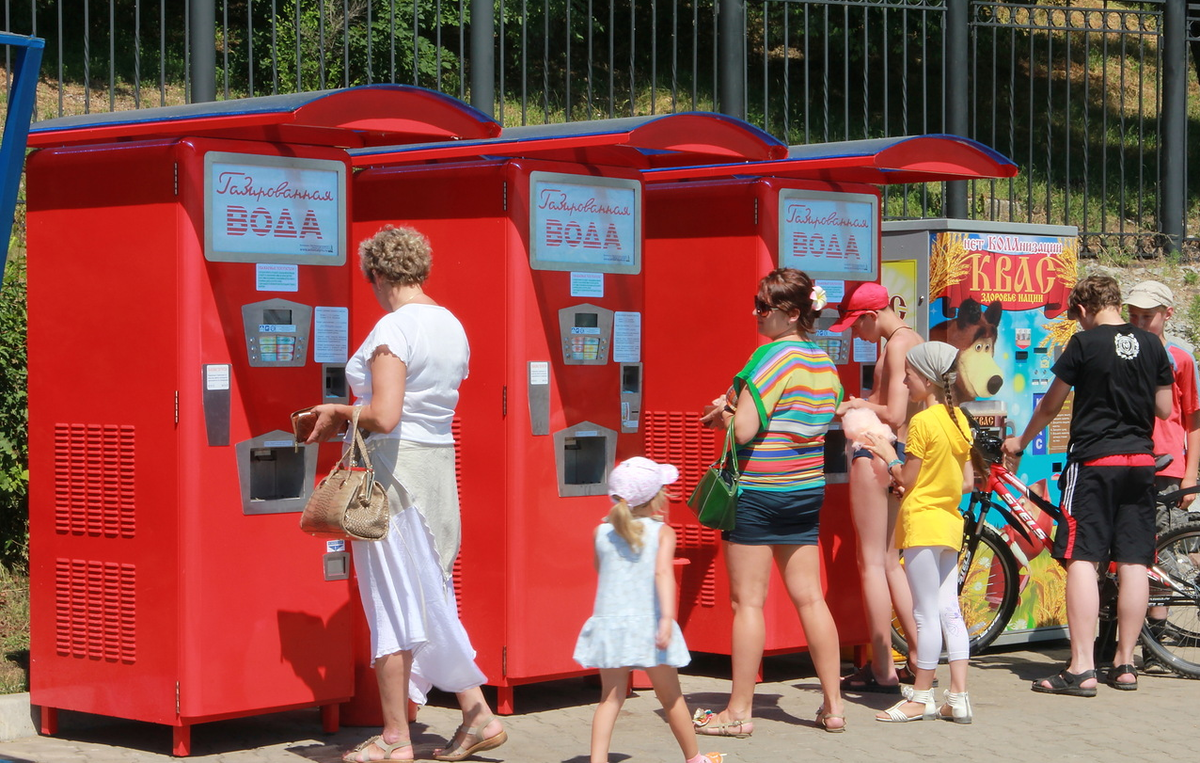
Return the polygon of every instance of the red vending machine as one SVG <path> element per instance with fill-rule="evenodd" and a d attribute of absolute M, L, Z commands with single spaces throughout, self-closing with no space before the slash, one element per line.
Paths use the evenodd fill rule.
<path fill-rule="evenodd" d="M 353 695 L 349 560 L 345 542 L 318 540 L 300 532 L 297 520 L 318 474 L 337 458 L 338 446 L 294 446 L 288 413 L 307 404 L 347 399 L 344 368 L 349 348 L 351 295 L 348 249 L 351 168 L 345 148 L 386 141 L 493 135 L 499 126 L 463 104 L 427 91 L 389 86 L 73 118 L 39 123 L 29 143 L 40 148 L 28 163 L 31 612 L 31 702 L 41 708 L 42 733 L 54 733 L 59 708 L 164 724 L 173 727 L 175 755 L 190 754 L 190 726 L 204 721 L 320 705 L 326 730 L 337 730 L 337 704 Z"/>
<path fill-rule="evenodd" d="M 651 384 L 642 347 L 646 265 L 643 254 L 643 183 L 639 169 L 659 163 L 765 158 L 783 153 L 784 147 L 752 127 L 714 115 L 675 116 L 511 129 L 494 141 L 353 152 L 356 167 L 352 231 L 357 242 L 387 224 L 412 225 L 430 238 L 435 260 L 427 290 L 462 320 L 472 346 L 470 377 L 463 383 L 456 424 L 464 543 L 454 573 L 464 621 L 490 684 L 499 687 L 499 712 L 511 712 L 513 686 L 585 673 L 571 658 L 576 638 L 591 609 L 595 586 L 591 533 L 612 505 L 604 492 L 607 475 L 616 461 L 644 452 L 644 389 Z M 374 300 L 364 282 L 357 287 L 354 335 L 365 334 L 379 312 L 365 309 Z"/>
<path fill-rule="evenodd" d="M 687 368 L 689 373 L 673 376 L 670 387 L 647 383 L 645 399 L 646 455 L 683 466 L 679 494 L 687 497 L 724 441 L 696 423 L 703 406 L 723 392 L 763 338 L 757 335 L 751 308 L 758 280 L 775 267 L 793 267 L 809 273 L 827 292 L 830 304 L 819 319 L 814 337 L 837 365 L 847 395 L 868 395 L 879 348 L 852 338 L 849 331 L 834 333 L 827 329 L 836 320 L 836 307 L 851 282 L 879 280 L 882 208 L 877 185 L 1015 174 L 1014 165 L 979 144 L 949 136 L 792 147 L 788 159 L 743 165 L 655 169 L 646 172 L 646 288 L 645 351 L 648 367 Z M 827 599 L 844 645 L 864 645 L 868 640 L 862 604 L 853 526 L 849 508 L 847 444 L 836 421 L 826 438 L 826 498 L 820 540 Z M 683 521 L 678 553 L 691 561 L 684 571 L 679 616 L 690 648 L 722 654 L 730 653 L 732 617 L 719 533 L 699 525 L 681 505 L 671 516 Z M 804 649 L 807 642 L 778 574 L 774 571 L 766 612 L 766 654 Z M 678 341 L 679 304 L 702 305 L 695 328 L 703 338 L 702 349 Z"/>

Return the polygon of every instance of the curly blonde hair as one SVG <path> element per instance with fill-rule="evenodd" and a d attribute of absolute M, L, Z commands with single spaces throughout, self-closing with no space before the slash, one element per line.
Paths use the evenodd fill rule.
<path fill-rule="evenodd" d="M 427 279 L 431 270 L 432 258 L 431 248 L 428 239 L 414 228 L 387 225 L 372 237 L 363 241 L 359 246 L 360 264 L 363 273 L 372 284 L 377 277 L 387 282 L 404 285 L 420 285 Z"/>

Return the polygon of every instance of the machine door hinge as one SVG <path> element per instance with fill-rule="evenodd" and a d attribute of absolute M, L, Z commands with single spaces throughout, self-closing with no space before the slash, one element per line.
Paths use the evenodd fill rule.
<path fill-rule="evenodd" d="M 502 648 L 502 675 L 507 676 L 507 645 Z"/>
<path fill-rule="evenodd" d="M 759 223 L 759 201 L 756 197 L 754 200 L 754 224 L 756 227 Z"/>
<path fill-rule="evenodd" d="M 174 394 L 174 423 L 177 425 L 179 422 L 179 393 L 177 389 Z"/>
<path fill-rule="evenodd" d="M 502 202 L 504 211 L 507 211 L 507 191 L 508 185 L 507 181 L 503 181 L 503 189 L 502 191 L 503 195 Z"/>
<path fill-rule="evenodd" d="M 507 416 L 507 385 L 502 387 L 502 416 Z"/>
<path fill-rule="evenodd" d="M 179 189 L 178 191 L 179 185 L 178 184 L 179 180 L 178 165 L 177 161 L 174 165 L 173 195 L 178 197 Z"/>
<path fill-rule="evenodd" d="M 177 681 L 175 684 L 175 710 L 177 717 L 180 713 L 180 683 Z"/>

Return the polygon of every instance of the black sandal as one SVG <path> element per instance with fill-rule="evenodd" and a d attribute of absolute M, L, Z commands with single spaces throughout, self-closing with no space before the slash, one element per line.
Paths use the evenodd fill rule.
<path fill-rule="evenodd" d="M 1106 675 L 1105 682 L 1114 689 L 1125 691 L 1134 691 L 1138 689 L 1138 682 L 1136 669 L 1132 664 L 1114 665 L 1109 669 Z M 1122 682 L 1118 680 L 1119 676 L 1130 673 L 1134 676 L 1134 680 L 1130 682 Z"/>
<path fill-rule="evenodd" d="M 1036 692 L 1085 697 L 1095 697 L 1097 692 L 1096 687 L 1084 687 L 1080 685 L 1083 681 L 1096 678 L 1095 670 L 1087 670 L 1077 674 L 1071 673 L 1065 668 L 1056 675 L 1034 681 L 1031 688 Z M 1050 686 L 1041 686 L 1044 680 Z"/>
<path fill-rule="evenodd" d="M 841 687 L 843 691 L 864 693 L 866 692 L 893 695 L 897 695 L 902 692 L 899 683 L 892 685 L 885 685 L 878 682 L 871 669 L 871 665 L 867 663 L 853 673 L 841 679 Z"/>

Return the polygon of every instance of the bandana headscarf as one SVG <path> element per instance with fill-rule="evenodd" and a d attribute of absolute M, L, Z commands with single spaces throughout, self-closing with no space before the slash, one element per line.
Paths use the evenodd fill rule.
<path fill-rule="evenodd" d="M 957 374 L 954 370 L 958 353 L 958 349 L 946 343 L 937 341 L 929 341 L 917 345 L 908 351 L 906 361 L 922 375 L 935 385 L 942 389 L 944 382 L 943 374 L 949 374 L 946 378 L 951 385 L 955 381 Z"/>

